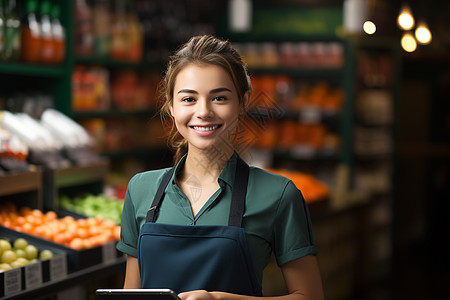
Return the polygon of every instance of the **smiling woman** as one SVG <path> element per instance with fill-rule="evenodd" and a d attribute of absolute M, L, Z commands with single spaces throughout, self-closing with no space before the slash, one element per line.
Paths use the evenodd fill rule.
<path fill-rule="evenodd" d="M 251 86 L 246 66 L 237 52 L 228 42 L 211 36 L 198 36 L 192 38 L 172 56 L 161 89 L 163 101 L 161 113 L 171 131 L 171 143 L 176 150 L 175 167 L 138 173 L 129 182 L 123 209 L 121 225 L 121 239 L 117 245 L 117 249 L 127 254 L 127 262 L 124 288 L 130 289 L 145 288 L 168 288 L 174 290 L 182 300 L 211 299 L 251 299 L 262 296 L 261 284 L 264 268 L 268 265 L 273 251 L 281 269 L 289 293 L 282 299 L 323 299 L 321 279 L 316 259 L 317 250 L 314 244 L 310 218 L 304 198 L 293 182 L 287 178 L 255 167 L 250 167 L 239 157 L 237 149 L 233 142 L 238 127 L 245 113 L 245 105 L 251 94 Z"/>
<path fill-rule="evenodd" d="M 206 75 L 216 74 L 216 79 L 226 80 L 225 85 L 213 87 L 209 92 L 210 96 L 217 96 L 216 100 L 224 100 L 228 98 L 226 94 L 222 94 L 228 91 L 228 96 L 232 94 L 238 100 L 240 111 L 235 116 L 235 121 L 236 125 L 240 122 L 245 114 L 245 104 L 251 92 L 251 86 L 250 79 L 247 68 L 238 52 L 226 41 L 210 36 L 198 36 L 193 38 L 176 52 L 176 54 L 171 57 L 166 74 L 162 82 L 160 91 L 162 103 L 161 112 L 162 120 L 170 130 L 169 139 L 169 145 L 176 149 L 175 162 L 178 162 L 181 157 L 187 152 L 188 143 L 178 131 L 176 127 L 172 112 L 172 108 L 174 99 L 180 92 L 189 92 L 187 96 L 191 96 L 198 95 L 200 91 L 187 86 L 180 87 L 180 90 L 175 90 L 176 80 L 180 85 L 179 72 L 184 71 L 183 81 L 188 80 L 201 83 L 203 82 L 196 79 L 196 70 L 185 71 L 185 67 L 189 65 L 198 70 L 202 67 L 207 67 L 214 68 L 220 72 L 220 76 L 213 71 Z M 232 136 L 235 132 L 227 132 L 226 135 Z M 190 101 L 189 97 L 184 101 Z M 224 79 L 220 78 L 224 74 Z M 203 86 L 202 90 L 206 90 Z"/>
<path fill-rule="evenodd" d="M 240 109 L 239 98 L 231 78 L 224 69 L 218 66 L 212 65 L 199 66 L 194 64 L 189 64 L 179 72 L 174 87 L 174 93 L 170 112 L 176 127 L 181 136 L 187 141 L 189 151 L 205 150 L 215 147 L 216 151 L 222 151 L 221 155 L 229 158 L 235 149 L 232 145 L 232 137 L 236 129 L 238 117 L 240 114 Z"/>

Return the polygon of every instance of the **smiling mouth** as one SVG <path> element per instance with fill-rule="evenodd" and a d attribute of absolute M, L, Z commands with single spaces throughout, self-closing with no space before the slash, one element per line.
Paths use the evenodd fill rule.
<path fill-rule="evenodd" d="M 191 126 L 191 128 L 195 129 L 193 130 L 204 131 L 211 131 L 215 130 L 221 126 L 222 125 L 214 125 L 212 126 Z"/>

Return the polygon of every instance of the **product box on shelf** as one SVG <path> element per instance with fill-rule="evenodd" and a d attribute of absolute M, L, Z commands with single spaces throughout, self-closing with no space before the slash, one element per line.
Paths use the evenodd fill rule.
<path fill-rule="evenodd" d="M 43 241 L 36 238 L 4 227 L 0 227 L 0 238 L 8 241 L 13 245 L 14 241 L 20 238 L 25 239 L 28 244 L 34 246 L 37 250 L 38 257 L 45 250 L 50 251 L 52 255 L 47 258 L 39 258 L 35 261 L 23 266 L 11 269 L 0 273 L 0 297 L 4 297 L 12 295 L 21 291 L 37 287 L 47 282 L 63 279 L 68 275 L 68 267 L 67 254 L 62 250 L 47 244 Z"/>

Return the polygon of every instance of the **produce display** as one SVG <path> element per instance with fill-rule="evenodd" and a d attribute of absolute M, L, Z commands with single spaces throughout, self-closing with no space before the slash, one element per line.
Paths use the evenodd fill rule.
<path fill-rule="evenodd" d="M 32 235 L 78 250 L 99 246 L 110 241 L 118 241 L 120 237 L 120 226 L 116 224 L 112 221 L 99 218 L 84 218 L 76 219 L 70 216 L 59 218 L 54 211 L 43 212 L 37 209 L 32 209 L 25 206 L 18 209 L 11 201 L 0 205 L 0 225 L 14 230 Z"/>
<path fill-rule="evenodd" d="M 59 200 L 59 206 L 67 210 L 90 217 L 94 217 L 101 218 L 114 221 L 116 224 L 120 224 L 123 206 L 123 200 L 118 199 L 109 197 L 102 195 L 96 195 L 88 194 L 88 195 L 71 198 L 67 196 L 61 196 Z"/>
<path fill-rule="evenodd" d="M 26 239 L 22 238 L 17 238 L 12 242 L 6 239 L 0 238 L 0 272 L 22 267 L 35 262 L 39 260 L 44 260 L 49 259 L 53 257 L 53 252 L 47 249 L 45 249 L 39 252 L 37 247 L 29 243 Z"/>
<path fill-rule="evenodd" d="M 284 169 L 265 169 L 269 172 L 284 176 L 292 180 L 299 190 L 300 189 L 307 203 L 322 200 L 329 196 L 329 190 L 328 186 L 315 178 L 314 176 L 300 172 L 296 171 L 292 171 Z"/>

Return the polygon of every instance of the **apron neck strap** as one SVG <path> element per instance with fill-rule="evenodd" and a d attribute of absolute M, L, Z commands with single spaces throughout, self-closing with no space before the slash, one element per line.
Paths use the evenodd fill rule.
<path fill-rule="evenodd" d="M 248 179 L 249 173 L 249 166 L 238 156 L 237 160 L 234 183 L 233 185 L 232 198 L 230 209 L 228 225 L 231 226 L 241 227 L 242 223 L 242 218 L 244 213 Z M 146 222 L 154 223 L 156 221 L 160 205 L 163 198 L 164 192 L 176 168 L 172 167 L 169 171 L 165 173 L 152 203 L 151 207 L 147 213 Z"/>
<path fill-rule="evenodd" d="M 234 183 L 233 185 L 232 198 L 230 209 L 228 226 L 242 227 L 242 220 L 245 209 L 245 201 L 246 197 L 247 187 L 249 172 L 249 168 L 247 164 L 238 156 L 236 167 Z"/>
<path fill-rule="evenodd" d="M 156 221 L 161 201 L 163 197 L 164 192 L 175 170 L 175 166 L 165 173 L 153 201 L 151 206 L 147 213 L 146 220 L 147 224 L 149 222 L 153 223 Z"/>

